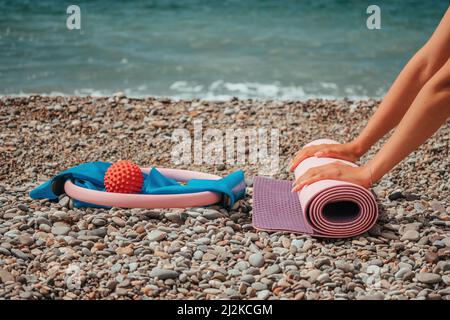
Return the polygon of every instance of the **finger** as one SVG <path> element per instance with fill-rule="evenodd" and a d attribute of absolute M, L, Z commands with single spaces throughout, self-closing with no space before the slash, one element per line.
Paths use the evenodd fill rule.
<path fill-rule="evenodd" d="M 300 183 L 296 184 L 292 190 L 290 191 L 294 192 L 298 192 L 301 191 L 304 187 L 312 184 L 313 183 L 324 179 L 326 177 L 323 175 L 320 174 L 313 176 L 301 181 Z"/>
<path fill-rule="evenodd" d="M 316 149 L 306 148 L 308 149 L 302 149 L 295 157 L 292 161 L 290 168 L 290 171 L 293 171 L 298 165 L 300 163 L 305 159 L 310 157 L 314 154 L 314 150 Z"/>
<path fill-rule="evenodd" d="M 314 175 L 309 169 L 308 171 L 301 176 L 299 177 L 293 182 L 292 187 L 293 187 L 292 189 L 293 191 L 295 187 L 300 184 L 304 181 L 308 179 Z"/>
<path fill-rule="evenodd" d="M 332 150 L 327 150 L 329 151 L 319 151 L 314 154 L 315 157 L 320 158 L 332 158 L 344 160 L 352 162 L 353 159 L 351 157 L 341 153 L 336 152 Z"/>
<path fill-rule="evenodd" d="M 333 179 L 339 175 L 340 170 L 337 170 L 333 163 L 331 164 L 324 165 L 309 169 L 307 172 L 296 180 L 291 191 L 294 192 L 301 190 L 305 185 L 305 181 L 308 181 L 307 184 L 310 184 L 317 181 L 327 179 Z"/>
<path fill-rule="evenodd" d="M 322 177 L 324 174 L 325 173 L 320 170 L 317 169 L 317 168 L 314 168 L 310 169 L 304 174 L 297 179 L 293 185 L 293 187 L 291 191 L 293 192 L 297 191 L 302 188 L 302 184 L 303 185 L 305 181 L 309 181 L 309 180 Z"/>
<path fill-rule="evenodd" d="M 302 157 L 305 152 L 308 152 L 308 149 L 300 149 L 295 155 L 293 159 L 292 159 L 289 167 L 290 167 L 289 171 L 293 171 L 298 164 L 299 163 L 298 160 Z"/>

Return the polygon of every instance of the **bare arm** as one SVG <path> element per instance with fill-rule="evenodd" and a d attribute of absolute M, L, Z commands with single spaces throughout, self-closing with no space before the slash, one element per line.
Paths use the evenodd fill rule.
<path fill-rule="evenodd" d="M 298 191 L 304 186 L 323 179 L 330 179 L 341 180 L 355 183 L 367 187 L 378 180 L 429 138 L 450 116 L 450 59 L 448 59 L 438 72 L 433 76 L 421 90 L 399 124 L 394 133 L 386 143 L 374 157 L 364 166 L 356 168 L 340 164 L 332 164 L 314 168 L 308 171 L 296 181 L 293 191 Z"/>
<path fill-rule="evenodd" d="M 375 113 L 369 121 L 367 125 L 356 139 L 348 143 L 342 144 L 313 146 L 301 149 L 294 157 L 290 165 L 290 170 L 293 171 L 297 165 L 305 159 L 312 156 L 323 157 L 332 157 L 347 160 L 354 162 L 365 153 L 380 139 L 399 123 L 424 85 L 444 64 L 450 57 L 450 7 L 433 34 L 428 41 L 413 57 L 401 72 L 393 84 Z"/>
<path fill-rule="evenodd" d="M 371 168 L 373 181 L 377 181 L 386 173 L 428 139 L 447 119 L 450 115 L 450 58 L 445 64 L 422 89 L 418 95 L 391 137 L 370 162 L 366 166 Z"/>
<path fill-rule="evenodd" d="M 424 47 L 417 52 L 401 72 L 393 84 L 377 110 L 370 120 L 367 125 L 353 143 L 356 144 L 358 150 L 361 155 L 365 153 L 380 139 L 399 123 L 424 85 L 446 62 L 450 56 L 450 8 L 449 8 L 437 28 Z"/>

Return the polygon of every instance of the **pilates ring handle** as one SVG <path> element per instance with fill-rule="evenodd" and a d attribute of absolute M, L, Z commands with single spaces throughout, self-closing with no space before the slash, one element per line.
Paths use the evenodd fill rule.
<path fill-rule="evenodd" d="M 76 185 L 68 179 L 64 185 L 65 193 L 69 196 L 80 201 L 98 205 L 105 206 L 128 208 L 182 208 L 204 206 L 212 205 L 219 202 L 222 198 L 220 194 L 215 192 L 207 191 L 195 193 L 154 195 L 150 194 L 132 194 L 116 193 L 87 189 Z M 216 175 L 194 171 L 177 169 L 157 168 L 165 177 L 181 182 L 186 182 L 192 179 L 196 179 L 217 180 L 222 178 Z M 141 168 L 142 172 L 149 173 L 152 168 Z"/>

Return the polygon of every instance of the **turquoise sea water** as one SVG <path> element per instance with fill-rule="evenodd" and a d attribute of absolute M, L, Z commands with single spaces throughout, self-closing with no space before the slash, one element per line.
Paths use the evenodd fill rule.
<path fill-rule="evenodd" d="M 85 1 L 50 1 L 0 0 L 0 95 L 40 93 L 45 94 L 80 94 L 107 95 L 121 90 L 134 97 L 151 95 L 190 98 L 225 99 L 232 96 L 271 99 L 303 99 L 311 97 L 381 97 L 411 55 L 425 43 L 449 5 L 449 1 L 416 1 L 312 0 L 304 1 L 282 0 L 245 0 L 211 1 L 204 0 L 114 1 L 101 0 Z M 81 30 L 68 30 L 66 26 L 66 8 L 71 4 L 78 4 L 81 10 Z M 369 30 L 366 26 L 366 8 L 371 4 L 377 4 L 381 9 L 381 30 Z"/>

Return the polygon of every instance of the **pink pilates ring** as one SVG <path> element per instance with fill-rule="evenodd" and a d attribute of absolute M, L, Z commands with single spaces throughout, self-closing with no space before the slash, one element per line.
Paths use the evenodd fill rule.
<path fill-rule="evenodd" d="M 203 206 L 211 205 L 217 203 L 221 200 L 221 194 L 208 191 L 195 193 L 177 194 L 152 195 L 148 194 L 134 194 L 114 193 L 87 189 L 76 185 L 69 180 L 67 180 L 64 185 L 65 193 L 69 196 L 77 200 L 98 205 L 105 206 L 128 208 L 181 208 Z M 157 168 L 165 177 L 173 179 L 180 182 L 186 182 L 192 179 L 198 179 L 217 180 L 222 178 L 216 175 L 187 170 L 173 169 Z M 149 173 L 152 168 L 141 168 L 142 172 Z"/>

